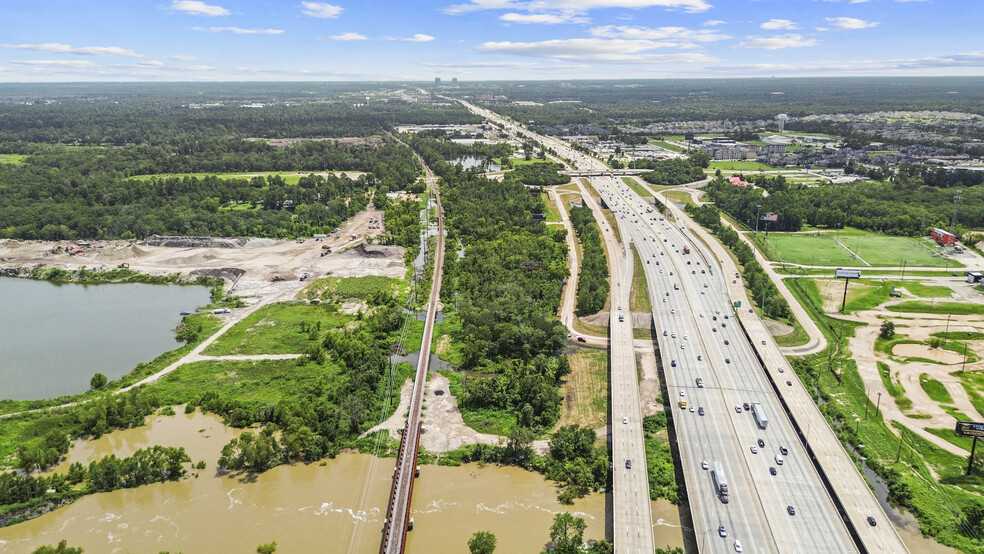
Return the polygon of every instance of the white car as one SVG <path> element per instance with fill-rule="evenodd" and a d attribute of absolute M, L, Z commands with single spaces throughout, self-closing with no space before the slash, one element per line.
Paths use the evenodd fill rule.
<path fill-rule="evenodd" d="M 704 460 L 702 460 L 701 465 L 702 469 L 707 470 L 709 467 L 709 465 L 706 459 Z"/>
<path fill-rule="evenodd" d="M 623 424 L 627 424 L 628 422 L 628 418 L 629 417 L 625 416 L 622 418 Z"/>
<path fill-rule="evenodd" d="M 682 397 L 686 395 L 685 390 L 681 389 L 679 392 L 679 395 Z"/>
<path fill-rule="evenodd" d="M 736 552 L 742 552 L 743 550 L 741 545 L 739 541 L 736 539 L 734 542 L 734 548 Z"/>

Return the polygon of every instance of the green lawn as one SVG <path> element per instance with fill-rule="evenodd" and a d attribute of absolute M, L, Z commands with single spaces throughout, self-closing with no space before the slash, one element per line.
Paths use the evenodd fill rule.
<path fill-rule="evenodd" d="M 665 197 L 678 204 L 688 205 L 692 205 L 693 201 L 691 195 L 686 192 L 682 191 L 669 191 L 661 193 Z"/>
<path fill-rule="evenodd" d="M 754 161 L 711 161 L 709 167 L 710 170 L 720 169 L 723 171 L 767 171 L 777 169 L 774 167 Z"/>
<path fill-rule="evenodd" d="M 952 302 L 936 302 L 914 301 L 905 301 L 891 307 L 892 311 L 919 313 L 949 314 L 956 315 L 980 315 L 984 314 L 984 305 Z"/>
<path fill-rule="evenodd" d="M 207 355 L 301 354 L 305 353 L 328 330 L 342 327 L 352 320 L 353 316 L 339 312 L 336 306 L 324 304 L 314 305 L 302 303 L 278 303 L 261 308 L 238 323 L 220 337 L 203 352 Z"/>
<path fill-rule="evenodd" d="M 562 221 L 561 216 L 553 199 L 551 199 L 547 193 L 541 193 L 541 197 L 546 207 L 546 222 L 551 223 L 558 223 Z"/>
<path fill-rule="evenodd" d="M 0 154 L 0 163 L 18 164 L 22 164 L 28 156 L 21 154 Z"/>
<path fill-rule="evenodd" d="M 805 233 L 770 233 L 767 240 L 769 244 L 781 257 L 779 261 L 808 265 L 845 266 L 863 266 L 863 262 L 853 256 L 856 251 L 864 261 L 875 267 L 900 267 L 904 264 L 910 267 L 963 267 L 957 262 L 947 260 L 936 255 L 929 247 L 929 241 L 917 238 L 888 236 L 855 229 L 844 229 L 817 234 Z M 761 232 L 758 238 L 763 239 Z"/>
<path fill-rule="evenodd" d="M 671 151 L 678 152 L 683 152 L 684 149 L 676 145 L 663 141 L 657 140 L 650 138 L 649 143 L 663 148 Z"/>
<path fill-rule="evenodd" d="M 207 172 L 197 173 L 161 174 L 141 175 L 133 176 L 132 179 L 143 180 L 148 180 L 152 178 L 181 177 L 196 177 L 200 179 L 209 176 L 216 176 L 222 179 L 244 179 L 249 180 L 256 176 L 266 177 L 269 176 L 280 176 L 286 184 L 297 184 L 300 178 L 311 174 L 330 173 L 343 173 L 360 175 L 364 172 L 346 171 L 329 171 L 268 171 L 246 172 L 212 173 Z"/>
<path fill-rule="evenodd" d="M 621 177 L 622 181 L 644 199 L 652 198 L 652 196 L 635 178 L 629 177 Z"/>
<path fill-rule="evenodd" d="M 953 404 L 953 399 L 943 384 L 939 381 L 931 378 L 926 374 L 920 374 L 920 385 L 930 398 L 936 402 L 943 404 Z"/>

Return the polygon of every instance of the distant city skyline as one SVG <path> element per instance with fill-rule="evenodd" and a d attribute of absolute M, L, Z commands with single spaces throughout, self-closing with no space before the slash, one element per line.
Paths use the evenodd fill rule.
<path fill-rule="evenodd" d="M 453 80 L 624 79 L 827 76 L 984 76 L 984 47 L 978 33 L 984 18 L 979 0 L 597 0 L 417 0 L 384 2 L 245 0 L 44 0 L 0 3 L 0 20 L 6 22 L 0 44 L 0 82 L 87 81 L 207 81 L 305 80 L 320 81 Z"/>

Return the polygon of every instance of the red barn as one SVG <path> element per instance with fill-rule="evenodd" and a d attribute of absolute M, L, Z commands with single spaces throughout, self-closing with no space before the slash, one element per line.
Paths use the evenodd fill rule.
<path fill-rule="evenodd" d="M 931 234 L 932 238 L 937 241 L 939 245 L 946 247 L 947 246 L 954 246 L 957 241 L 957 237 L 953 234 L 942 229 L 937 228 L 933 228 Z"/>

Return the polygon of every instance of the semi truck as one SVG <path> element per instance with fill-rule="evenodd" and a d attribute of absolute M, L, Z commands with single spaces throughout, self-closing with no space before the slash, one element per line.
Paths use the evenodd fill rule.
<path fill-rule="evenodd" d="M 768 420 L 762 407 L 760 403 L 756 402 L 752 404 L 752 409 L 754 417 L 758 426 L 762 429 L 766 429 L 768 424 Z"/>
<path fill-rule="evenodd" d="M 720 462 L 715 462 L 714 467 L 711 473 L 714 482 L 715 490 L 722 503 L 729 503 L 729 498 L 728 485 Z"/>

